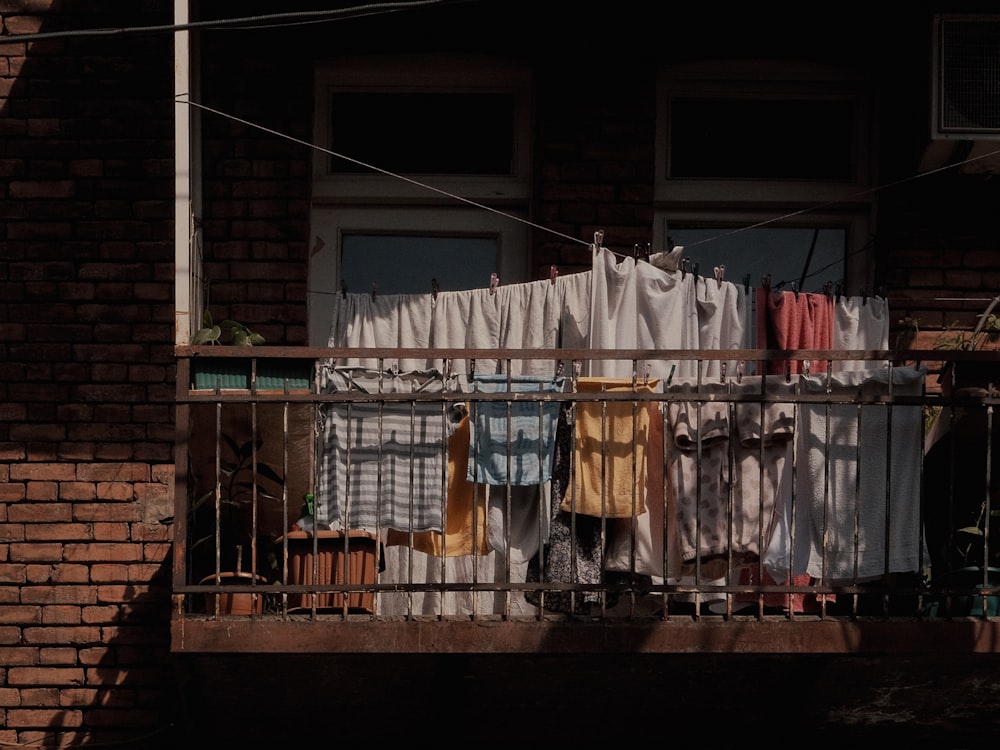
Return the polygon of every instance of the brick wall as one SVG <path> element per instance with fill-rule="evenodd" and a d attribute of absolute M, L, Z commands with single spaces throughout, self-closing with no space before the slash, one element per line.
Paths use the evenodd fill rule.
<path fill-rule="evenodd" d="M 0 301 L 0 743 L 61 747 L 144 740 L 137 746 L 154 747 L 176 715 L 168 654 L 170 526 L 158 522 L 172 513 L 173 384 L 172 41 L 169 35 L 65 36 L 18 43 L 6 36 L 170 23 L 171 3 L 142 1 L 113 5 L 65 0 L 24 0 L 0 4 Z"/>
<path fill-rule="evenodd" d="M 17 0 L 0 3 L 0 625 L 0 743 L 81 745 L 119 742 L 153 748 L 180 715 L 168 640 L 171 525 L 173 489 L 173 136 L 172 39 L 168 33 L 52 36 L 27 44 L 9 39 L 13 35 L 170 24 L 170 0 L 135 0 L 114 4 L 85 0 Z M 547 59 L 558 41 L 564 63 L 538 78 L 547 94 L 537 102 L 535 221 L 581 241 L 603 228 L 619 250 L 650 240 L 654 119 L 653 68 L 634 66 L 621 52 L 670 48 L 658 28 L 655 47 L 628 33 L 608 34 L 593 48 L 595 30 L 580 28 L 560 39 L 535 36 Z M 210 306 L 215 314 L 253 324 L 271 343 L 304 344 L 310 157 L 307 148 L 208 112 L 204 116 L 204 235 Z M 885 192 L 879 214 L 878 265 L 897 318 L 915 317 L 926 336 L 955 321 L 969 327 L 985 304 L 944 299 L 993 297 L 1000 285 L 996 181 L 967 176 Z M 312 62 L 275 33 L 205 35 L 205 97 L 212 105 L 295 138 L 311 140 Z M 540 278 L 554 262 L 564 273 L 589 265 L 587 247 L 536 232 L 533 267 Z M 323 29 L 329 49 L 362 51 L 368 39 Z M 448 26 L 428 24 L 419 38 L 466 45 Z M 911 174 L 920 144 L 882 179 L 888 183 Z M 496 51 L 510 52 L 516 29 L 496 27 Z M 922 132 L 922 113 L 905 110 L 914 132 Z M 387 49 L 404 49 L 400 37 L 378 36 Z M 263 3 L 246 3 L 245 15 L 274 9 Z M 900 56 L 900 66 L 923 70 L 922 63 Z M 886 150 L 900 146 L 886 137 Z"/>

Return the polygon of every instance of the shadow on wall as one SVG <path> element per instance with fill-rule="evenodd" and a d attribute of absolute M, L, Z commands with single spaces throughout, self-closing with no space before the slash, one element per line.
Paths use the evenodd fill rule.
<path fill-rule="evenodd" d="M 125 586 L 115 619 L 98 627 L 102 634 L 112 633 L 112 637 L 102 644 L 74 649 L 85 674 L 84 686 L 63 691 L 60 697 L 62 708 L 39 736 L 29 738 L 22 732 L 23 744 L 41 747 L 108 747 L 162 750 L 176 747 L 182 702 L 176 688 L 174 672 L 170 657 L 170 573 L 172 565 L 169 557 L 152 572 L 147 584 Z M 99 655 L 99 660 L 91 664 L 88 657 Z"/>

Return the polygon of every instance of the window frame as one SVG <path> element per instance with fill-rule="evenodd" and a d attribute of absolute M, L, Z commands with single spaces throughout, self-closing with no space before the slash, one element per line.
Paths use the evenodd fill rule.
<path fill-rule="evenodd" d="M 531 159 L 531 74 L 527 69 L 504 60 L 486 57 L 419 56 L 360 57 L 320 63 L 316 71 L 314 141 L 319 148 L 313 152 L 313 196 L 318 200 L 455 202 L 454 196 L 496 204 L 527 201 L 529 196 Z M 389 174 L 333 173 L 329 171 L 332 96 L 336 93 L 383 93 L 396 91 L 434 93 L 500 93 L 512 95 L 514 105 L 514 122 L 512 170 L 510 175 L 410 174 L 403 180 Z"/>
<path fill-rule="evenodd" d="M 870 250 L 875 207 L 876 164 L 873 131 L 876 109 L 869 87 L 847 70 L 819 64 L 773 60 L 710 61 L 687 63 L 662 69 L 657 74 L 654 210 L 654 247 L 667 248 L 670 225 L 717 227 L 722 234 L 765 224 L 781 227 L 807 228 L 811 227 L 847 229 L 844 282 L 851 291 L 869 286 L 874 273 L 874 253 Z M 831 98 L 851 101 L 855 114 L 852 133 L 852 179 L 837 181 L 798 179 L 701 179 L 671 178 L 669 173 L 671 100 L 676 97 L 701 97 L 785 100 Z"/>

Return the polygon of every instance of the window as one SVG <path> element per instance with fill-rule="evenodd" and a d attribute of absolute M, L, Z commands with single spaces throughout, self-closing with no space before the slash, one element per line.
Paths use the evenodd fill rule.
<path fill-rule="evenodd" d="M 331 308 L 330 296 L 345 288 L 352 292 L 403 293 L 431 292 L 433 280 L 445 291 L 487 286 L 494 272 L 507 284 L 526 280 L 529 250 L 526 226 L 530 170 L 530 77 L 525 70 L 502 61 L 479 58 L 406 57 L 353 59 L 324 64 L 317 70 L 315 141 L 320 147 L 314 159 L 312 229 L 314 250 L 310 259 L 309 343 L 326 345 Z"/>
<path fill-rule="evenodd" d="M 726 266 L 726 278 L 759 284 L 765 274 L 775 283 L 785 281 L 810 292 L 832 282 L 856 293 L 871 281 L 870 225 L 874 180 L 870 147 L 870 105 L 864 86 L 842 71 L 812 65 L 740 61 L 684 65 L 661 72 L 658 83 L 655 247 L 685 246 L 684 257 L 709 275 L 718 264 Z"/>

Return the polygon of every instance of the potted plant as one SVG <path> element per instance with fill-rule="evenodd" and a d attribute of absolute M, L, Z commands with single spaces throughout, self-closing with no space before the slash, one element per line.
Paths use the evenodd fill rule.
<path fill-rule="evenodd" d="M 924 505 L 925 531 L 930 557 L 932 584 L 949 603 L 948 612 L 953 615 L 1000 614 L 1000 596 L 973 595 L 974 590 L 1000 585 L 1000 495 L 995 478 L 1000 470 L 1000 419 L 990 419 L 986 406 L 977 404 L 974 399 L 994 394 L 1000 381 L 999 360 L 982 362 L 954 361 L 942 366 L 941 385 L 944 395 L 973 398 L 971 404 L 939 409 L 928 422 L 928 447 L 924 459 Z M 935 348 L 942 350 L 977 351 L 993 347 L 1000 336 L 1000 318 L 993 312 L 1000 302 L 999 297 L 992 299 L 971 333 L 950 332 L 942 336 Z"/>
<path fill-rule="evenodd" d="M 254 375 L 249 359 L 209 358 L 195 360 L 193 367 L 194 388 L 200 390 L 248 390 Z M 292 360 L 268 358 L 257 359 L 256 384 L 258 390 L 294 390 L 309 389 L 312 379 L 312 363 L 308 360 Z M 263 345 L 265 338 L 244 324 L 228 319 L 216 323 L 211 313 L 207 311 L 203 314 L 202 327 L 192 336 L 191 345 L 219 345 L 227 342 L 233 346 L 253 347 Z"/>
<path fill-rule="evenodd" d="M 271 549 L 272 543 L 266 534 L 260 536 L 254 526 L 254 499 L 259 503 L 280 504 L 283 479 L 270 465 L 258 458 L 263 442 L 260 438 L 238 441 L 228 434 L 222 432 L 219 444 L 221 453 L 218 459 L 219 485 L 203 493 L 192 502 L 190 512 L 191 543 L 189 549 L 192 570 L 210 571 L 200 579 L 200 583 L 224 586 L 230 584 L 245 585 L 254 582 L 267 585 L 269 579 L 260 573 L 254 549 Z M 215 611 L 217 595 L 220 613 L 248 613 L 262 611 L 263 593 L 218 594 L 206 594 L 206 608 L 211 614 Z M 218 558 L 216 562 L 216 544 L 218 544 Z"/>

